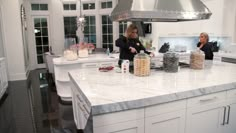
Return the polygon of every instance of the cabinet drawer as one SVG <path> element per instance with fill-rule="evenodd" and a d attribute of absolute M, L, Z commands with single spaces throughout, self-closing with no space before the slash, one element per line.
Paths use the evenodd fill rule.
<path fill-rule="evenodd" d="M 144 117 L 144 109 L 133 109 L 135 110 L 130 110 L 126 111 L 118 112 L 107 114 L 98 115 L 93 117 L 93 126 L 96 127 L 104 126 L 113 124 L 120 123 L 124 122 L 129 121 L 140 119 L 143 119 Z"/>
<path fill-rule="evenodd" d="M 89 104 L 88 102 L 87 104 L 87 102 L 81 95 L 78 91 L 76 92 L 75 93 L 76 99 L 77 101 L 80 105 L 80 107 L 83 111 L 84 112 L 88 114 L 90 114 L 91 108 Z"/>
<path fill-rule="evenodd" d="M 231 90 L 227 91 L 227 98 L 234 99 L 232 98 L 236 99 L 236 89 Z"/>
<path fill-rule="evenodd" d="M 95 127 L 94 129 L 94 133 L 144 133 L 144 119 L 140 119 L 138 120 L 128 121 L 126 122 L 118 123 L 110 125 L 99 127 Z"/>
<path fill-rule="evenodd" d="M 187 102 L 187 107 L 199 106 L 213 103 L 224 101 L 226 98 L 226 91 L 222 92 L 206 95 L 197 97 L 188 99 Z"/>
<path fill-rule="evenodd" d="M 183 109 L 187 108 L 186 107 L 186 100 L 182 100 L 178 101 L 167 103 L 162 104 L 148 107 L 145 108 L 145 117 L 148 117 L 162 114 L 171 112 Z"/>

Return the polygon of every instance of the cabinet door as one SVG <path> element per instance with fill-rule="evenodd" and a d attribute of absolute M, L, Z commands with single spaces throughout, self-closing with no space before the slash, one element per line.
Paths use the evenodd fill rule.
<path fill-rule="evenodd" d="M 140 120 L 135 120 L 131 121 L 123 122 L 115 124 L 103 126 L 102 127 L 98 127 L 94 128 L 94 133 L 144 133 L 144 119 L 138 119 Z"/>
<path fill-rule="evenodd" d="M 224 132 L 222 133 L 235 133 L 236 129 L 235 122 L 236 124 L 236 101 L 235 103 L 231 103 L 228 107 L 227 113 L 225 114 L 227 114 L 225 118 Z"/>
<path fill-rule="evenodd" d="M 163 114 L 155 116 L 153 116 L 145 118 L 145 133 L 184 133 L 185 121 L 185 110 L 180 110 L 182 111 L 179 111 Z"/>
<path fill-rule="evenodd" d="M 201 106 L 196 106 L 192 108 L 189 108 L 187 109 L 186 133 L 222 133 L 223 127 L 224 117 L 224 113 L 226 109 L 224 106 L 227 103 L 216 103 L 218 104 L 213 104 Z"/>

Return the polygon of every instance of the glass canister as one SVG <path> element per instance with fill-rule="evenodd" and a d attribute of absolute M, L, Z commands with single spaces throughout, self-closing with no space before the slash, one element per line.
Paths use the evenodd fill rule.
<path fill-rule="evenodd" d="M 150 74 L 150 59 L 149 55 L 145 54 L 143 50 L 141 52 L 134 57 L 134 75 L 137 76 L 149 76 Z"/>
<path fill-rule="evenodd" d="M 63 55 L 65 59 L 69 61 L 76 60 L 77 60 L 78 56 L 77 54 L 77 50 L 73 49 L 68 49 L 64 51 Z"/>
<path fill-rule="evenodd" d="M 190 68 L 193 69 L 203 69 L 204 68 L 205 56 L 204 52 L 203 52 L 199 49 L 195 51 L 193 51 L 191 52 L 190 59 Z"/>
<path fill-rule="evenodd" d="M 168 52 L 164 54 L 163 59 L 163 67 L 166 72 L 171 72 L 175 73 L 173 72 L 178 72 L 179 66 L 179 55 L 176 53 L 172 52 Z"/>

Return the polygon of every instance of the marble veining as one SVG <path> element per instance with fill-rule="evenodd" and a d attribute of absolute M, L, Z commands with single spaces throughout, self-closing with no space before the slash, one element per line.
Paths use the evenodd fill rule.
<path fill-rule="evenodd" d="M 76 85 L 79 90 L 83 95 L 87 99 L 91 106 L 92 114 L 95 115 L 138 108 L 174 101 L 213 93 L 232 89 L 236 89 L 236 64 L 225 63 L 223 62 L 218 62 L 206 61 L 205 68 L 202 70 L 195 70 L 187 68 L 183 68 L 177 73 L 167 73 L 163 71 L 151 71 L 151 75 L 148 77 L 137 77 L 132 74 L 126 74 L 116 73 L 115 71 L 105 72 L 99 72 L 98 69 L 93 68 L 80 70 L 70 71 L 69 73 L 71 81 Z"/>

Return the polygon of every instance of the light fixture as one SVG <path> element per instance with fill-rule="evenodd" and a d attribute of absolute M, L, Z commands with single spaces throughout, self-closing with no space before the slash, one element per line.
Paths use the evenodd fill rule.
<path fill-rule="evenodd" d="M 79 0 L 80 4 L 80 14 L 77 18 L 77 31 L 79 27 L 80 28 L 81 28 L 82 33 L 84 30 L 84 29 L 86 22 L 85 17 L 86 16 L 82 15 L 82 4 L 81 0 Z"/>

